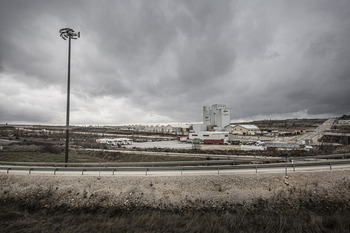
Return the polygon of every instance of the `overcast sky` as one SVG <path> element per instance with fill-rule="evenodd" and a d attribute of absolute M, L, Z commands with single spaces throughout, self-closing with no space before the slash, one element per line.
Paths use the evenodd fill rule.
<path fill-rule="evenodd" d="M 81 32 L 81 38 L 72 42 L 71 79 L 71 124 L 115 125 L 137 123 L 194 122 L 202 120 L 202 109 L 203 105 L 224 104 L 231 108 L 231 120 L 326 117 L 350 114 L 350 0 L 238 0 L 234 1 L 216 0 L 99 0 L 70 1 L 36 0 L 0 0 L 0 123 L 65 124 L 68 51 L 68 42 L 59 37 L 59 29 L 68 27 Z"/>

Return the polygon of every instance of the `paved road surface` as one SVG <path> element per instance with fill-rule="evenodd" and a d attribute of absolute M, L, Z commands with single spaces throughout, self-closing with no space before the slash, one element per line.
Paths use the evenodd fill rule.
<path fill-rule="evenodd" d="M 7 174 L 32 175 L 44 175 L 57 176 L 61 175 L 66 176 L 132 176 L 172 176 L 205 175 L 221 175 L 244 174 L 278 173 L 309 172 L 319 171 L 330 172 L 334 170 L 350 170 L 350 160 L 333 160 L 325 162 L 295 163 L 288 163 L 287 170 L 283 163 L 277 164 L 253 165 L 225 166 L 212 166 L 206 167 L 202 166 L 192 167 L 157 167 L 141 168 L 137 167 L 119 168 L 97 168 L 99 167 L 91 168 L 60 168 L 56 171 L 51 167 L 21 167 L 11 166 L 11 170 L 7 170 L 8 166 L 0 166 L 0 174 L 6 175 Z M 64 169 L 69 169 L 68 171 Z"/>
<path fill-rule="evenodd" d="M 336 119 L 332 118 L 330 118 L 318 127 L 312 132 L 304 134 L 298 137 L 297 138 L 297 143 L 301 144 L 302 141 L 308 139 L 310 139 L 314 142 L 312 143 L 318 144 L 317 140 L 323 136 L 323 133 L 330 130 Z"/>

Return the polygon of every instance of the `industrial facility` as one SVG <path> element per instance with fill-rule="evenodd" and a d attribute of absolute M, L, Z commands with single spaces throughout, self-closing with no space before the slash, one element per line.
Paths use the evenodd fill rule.
<path fill-rule="evenodd" d="M 225 127 L 229 125 L 230 123 L 230 111 L 226 106 L 225 104 L 215 104 L 211 106 L 203 106 L 203 123 L 201 124 L 193 124 L 192 127 L 192 132 L 211 131 L 224 131 Z"/>
<path fill-rule="evenodd" d="M 214 131 L 218 131 L 223 130 L 226 126 L 230 124 L 230 110 L 226 108 L 226 104 L 214 104 L 216 105 L 208 106 L 204 106 L 203 109 L 203 122 L 204 130 L 206 130 L 210 131 L 213 129 Z"/>
<path fill-rule="evenodd" d="M 224 128 L 230 124 L 230 111 L 225 104 L 215 104 L 211 106 L 203 106 L 203 124 L 192 124 L 192 130 L 189 135 L 189 140 L 206 143 L 216 143 L 223 144 L 227 143 L 229 134 Z"/>
<path fill-rule="evenodd" d="M 163 124 L 133 125 L 124 126 L 119 129 L 138 132 L 146 135 L 153 134 L 176 135 L 181 142 L 185 142 L 215 144 L 227 144 L 233 140 L 233 135 L 251 136 L 260 135 L 264 133 L 260 130 L 258 126 L 250 124 L 230 124 L 231 112 L 226 106 L 225 104 L 214 104 L 210 106 L 203 106 L 203 122 L 201 123 Z M 97 142 L 109 145 L 125 145 L 132 144 L 132 141 L 128 141 L 127 139 L 116 138 L 114 139 L 98 139 Z"/>

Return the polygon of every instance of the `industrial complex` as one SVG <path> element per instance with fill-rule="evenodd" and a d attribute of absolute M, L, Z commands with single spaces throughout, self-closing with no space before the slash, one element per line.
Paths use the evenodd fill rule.
<path fill-rule="evenodd" d="M 203 106 L 203 121 L 199 123 L 169 124 L 135 125 L 124 126 L 123 129 L 134 132 L 160 134 L 177 136 L 180 141 L 183 142 L 198 144 L 232 144 L 253 145 L 257 147 L 247 147 L 241 149 L 261 150 L 262 149 L 295 149 L 304 148 L 313 149 L 311 145 L 315 145 L 338 142 L 347 145 L 349 144 L 349 132 L 340 132 L 331 128 L 337 128 L 337 124 L 342 130 L 350 124 L 348 118 L 344 117 L 337 119 L 333 118 L 326 121 L 321 121 L 318 125 L 307 127 L 302 125 L 298 126 L 293 120 L 291 125 L 286 124 L 282 127 L 273 128 L 262 121 L 256 124 L 248 123 L 235 123 L 231 122 L 231 111 L 227 108 L 225 104 L 214 104 L 210 106 Z M 130 139 L 121 138 L 111 139 L 98 139 L 97 142 L 105 143 L 109 145 L 129 145 L 134 142 Z"/>

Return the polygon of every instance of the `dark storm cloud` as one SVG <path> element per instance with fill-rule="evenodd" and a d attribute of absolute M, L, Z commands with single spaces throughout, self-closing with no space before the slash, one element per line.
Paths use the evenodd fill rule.
<path fill-rule="evenodd" d="M 232 118 L 238 119 L 281 115 L 294 117 L 299 113 L 312 115 L 336 115 L 349 113 L 350 61 L 350 2 L 346 0 L 328 1 L 324 0 L 304 1 L 180 1 L 160 0 L 142 1 L 138 0 L 124 1 L 76 1 L 13 0 L 0 2 L 0 94 L 0 121 L 36 121 L 34 116 L 39 115 L 38 122 L 61 122 L 66 84 L 67 66 L 67 43 L 58 36 L 58 29 L 70 27 L 81 32 L 81 38 L 72 44 L 72 121 L 76 123 L 112 124 L 136 122 L 177 121 L 200 121 L 202 105 L 225 103 L 232 109 Z M 22 92 L 20 96 L 13 95 L 9 90 Z M 41 93 L 41 98 L 35 93 Z"/>

